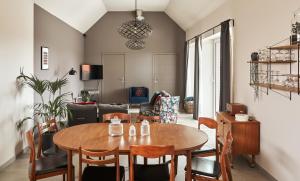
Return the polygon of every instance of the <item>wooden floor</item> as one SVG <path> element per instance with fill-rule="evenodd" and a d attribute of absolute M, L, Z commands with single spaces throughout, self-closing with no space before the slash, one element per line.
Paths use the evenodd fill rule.
<path fill-rule="evenodd" d="M 246 160 L 242 157 L 239 157 L 234 160 L 235 167 L 232 171 L 233 173 L 234 181 L 267 181 L 273 180 L 267 176 L 263 171 L 257 168 L 250 168 Z M 16 161 L 6 168 L 0 171 L 0 181 L 24 181 L 28 180 L 28 154 L 24 153 L 18 157 Z M 197 122 L 191 119 L 191 115 L 181 114 L 178 123 L 183 124 L 188 126 L 197 127 Z M 181 156 L 179 159 L 179 163 L 178 174 L 176 177 L 176 181 L 184 181 L 184 177 L 185 157 Z M 128 171 L 127 156 L 121 156 L 120 160 L 120 164 L 126 167 L 126 180 L 128 180 Z M 48 179 L 43 179 L 46 181 L 57 181 L 62 180 L 62 177 L 55 177 Z M 203 130 L 210 136 L 215 134 L 208 129 L 203 127 Z M 73 162 L 77 167 L 78 163 L 78 157 L 76 154 L 73 158 Z M 214 143 L 210 140 L 207 144 L 215 145 Z M 76 178 L 78 178 L 78 172 L 76 169 Z M 150 163 L 156 161 L 158 160 L 150 160 Z"/>

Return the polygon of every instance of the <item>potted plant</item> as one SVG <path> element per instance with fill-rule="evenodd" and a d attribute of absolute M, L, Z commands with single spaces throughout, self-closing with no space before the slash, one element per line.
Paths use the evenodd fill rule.
<path fill-rule="evenodd" d="M 34 75 L 28 75 L 24 74 L 23 70 L 21 68 L 20 74 L 17 78 L 18 82 L 32 89 L 39 95 L 40 101 L 36 103 L 31 107 L 33 110 L 33 114 L 31 117 L 27 117 L 17 122 L 17 128 L 19 131 L 27 120 L 34 120 L 34 126 L 38 126 L 39 123 L 45 123 L 44 128 L 50 125 L 50 121 L 55 120 L 61 128 L 65 125 L 63 123 L 61 120 L 66 118 L 70 112 L 67 107 L 66 102 L 66 96 L 70 96 L 70 93 L 61 93 L 61 89 L 66 86 L 68 82 L 67 78 L 57 79 L 53 81 L 47 80 L 41 80 Z M 53 133 L 49 130 L 43 133 L 43 147 L 48 147 L 50 140 L 52 143 L 52 139 Z"/>

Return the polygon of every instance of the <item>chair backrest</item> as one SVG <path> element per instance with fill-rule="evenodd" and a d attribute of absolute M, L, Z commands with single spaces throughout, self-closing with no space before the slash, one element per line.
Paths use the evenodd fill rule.
<path fill-rule="evenodd" d="M 161 122 L 160 117 L 161 116 L 152 116 L 138 115 L 137 120 L 140 121 L 146 120 L 153 123 L 154 122 L 160 123 Z"/>
<path fill-rule="evenodd" d="M 232 181 L 231 167 L 230 164 L 229 157 L 231 153 L 231 148 L 233 140 L 232 133 L 229 131 L 227 134 L 226 138 L 221 154 L 220 162 L 222 175 L 222 180 L 225 181 Z"/>
<path fill-rule="evenodd" d="M 200 125 L 204 125 L 211 129 L 216 129 L 217 131 L 218 126 L 217 122 L 213 119 L 204 117 L 199 117 L 198 120 L 198 129 L 200 129 Z"/>
<path fill-rule="evenodd" d="M 218 142 L 217 138 L 219 137 L 217 136 L 218 130 L 218 123 L 213 119 L 205 117 L 199 117 L 198 120 L 198 128 L 199 130 L 201 125 L 205 125 L 207 127 L 211 129 L 214 129 L 215 131 L 215 142 L 216 156 L 216 160 L 219 161 L 219 156 L 218 152 L 219 154 Z"/>
<path fill-rule="evenodd" d="M 83 149 L 80 146 L 79 151 L 79 181 L 83 180 L 82 179 L 82 163 L 87 163 L 85 164 L 101 166 L 108 164 L 115 164 L 116 170 L 116 181 L 120 181 L 120 175 L 119 156 L 119 149 L 118 147 L 114 149 L 106 151 L 99 152 L 91 151 Z M 102 156 L 105 159 L 103 160 L 99 160 Z M 82 157 L 85 156 L 85 158 Z M 109 157 L 109 158 L 106 157 L 110 156 Z"/>
<path fill-rule="evenodd" d="M 170 181 L 175 181 L 175 176 L 174 153 L 174 146 L 172 145 L 161 146 L 143 145 L 131 145 L 130 148 L 130 180 L 128 181 L 134 181 L 134 157 L 140 155 L 138 156 L 142 156 L 146 158 L 158 158 L 162 156 L 169 155 L 171 155 L 171 159 L 170 176 Z"/>
<path fill-rule="evenodd" d="M 142 91 L 142 95 L 143 93 L 144 97 L 148 97 L 149 95 L 149 89 L 145 87 L 131 87 L 129 90 L 130 94 L 129 95 L 134 97 L 135 95 L 136 97 L 136 91 Z"/>
<path fill-rule="evenodd" d="M 31 166 L 30 172 L 29 173 L 29 177 L 34 177 L 35 173 L 36 163 L 35 156 L 36 158 L 35 152 L 34 139 L 33 132 L 34 131 L 30 130 L 26 132 L 26 136 L 29 150 L 30 150 L 29 163 L 30 163 L 29 166 Z"/>
<path fill-rule="evenodd" d="M 55 119 L 54 119 L 47 121 L 48 122 L 40 123 L 38 125 L 38 149 L 37 158 L 40 158 L 41 157 L 43 141 L 42 135 L 47 132 L 56 132 L 58 131 L 58 127 Z"/>
<path fill-rule="evenodd" d="M 129 114 L 123 113 L 109 113 L 107 114 L 103 114 L 103 122 L 110 122 L 111 119 L 116 118 L 120 119 L 122 121 L 120 122 L 130 123 L 131 117 Z"/>

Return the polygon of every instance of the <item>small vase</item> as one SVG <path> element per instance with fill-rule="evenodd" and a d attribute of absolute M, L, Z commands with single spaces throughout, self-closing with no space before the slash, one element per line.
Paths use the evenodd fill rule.
<path fill-rule="evenodd" d="M 150 135 L 150 125 L 148 121 L 147 120 L 143 120 L 141 126 L 141 136 L 145 136 Z"/>
<path fill-rule="evenodd" d="M 130 125 L 129 132 L 129 136 L 136 136 L 136 129 L 134 125 L 132 125 L 134 124 Z"/>

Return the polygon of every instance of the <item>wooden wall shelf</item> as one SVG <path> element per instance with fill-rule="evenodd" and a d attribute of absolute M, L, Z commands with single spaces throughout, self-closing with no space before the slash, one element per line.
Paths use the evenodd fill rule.
<path fill-rule="evenodd" d="M 287 50 L 298 49 L 300 46 L 300 44 L 294 44 L 296 45 L 291 45 L 277 46 L 271 47 L 268 49 L 273 50 Z"/>
<path fill-rule="evenodd" d="M 268 95 L 270 90 L 290 99 L 292 99 L 292 93 L 296 93 L 300 96 L 300 43 L 293 45 L 279 45 L 284 42 L 282 41 L 275 45 L 267 48 L 269 56 L 265 58 L 267 61 L 263 61 L 263 59 L 260 61 L 248 61 L 250 68 L 250 85 L 254 87 L 255 91 L 255 96 L 257 97 L 259 96 L 258 92 L 260 87 L 266 88 L 266 91 L 262 91 Z M 286 78 L 292 77 L 296 77 L 298 80 L 293 79 L 295 87 L 291 87 L 280 85 L 278 85 L 272 81 L 274 76 L 286 76 Z M 272 54 L 276 50 L 286 50 L 289 55 L 289 59 L 293 59 L 291 54 L 294 54 L 296 60 L 290 60 L 286 61 L 282 60 L 277 60 L 273 59 Z M 285 72 L 278 75 L 274 75 L 274 66 L 275 70 L 279 68 L 278 65 L 282 65 L 282 67 L 285 67 Z M 259 71 L 264 71 L 266 69 L 265 77 L 261 78 Z M 276 90 L 281 91 L 289 92 L 289 96 L 276 91 Z M 259 79 L 266 79 L 265 83 L 259 83 L 263 81 Z M 285 39 L 289 41 L 289 38 Z M 289 69 L 287 73 L 287 69 Z M 292 74 L 296 74 L 295 76 Z M 277 54 L 277 52 L 274 53 Z"/>
<path fill-rule="evenodd" d="M 292 92 L 298 93 L 298 88 L 296 87 L 288 87 L 280 85 L 273 84 L 263 83 L 254 83 L 256 84 L 251 84 L 249 85 L 256 86 L 257 86 L 271 89 L 283 91 Z"/>
<path fill-rule="evenodd" d="M 278 60 L 274 61 L 249 61 L 246 63 L 261 64 L 284 64 L 294 63 L 298 62 L 295 60 L 285 61 L 281 60 Z"/>

